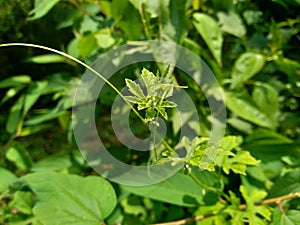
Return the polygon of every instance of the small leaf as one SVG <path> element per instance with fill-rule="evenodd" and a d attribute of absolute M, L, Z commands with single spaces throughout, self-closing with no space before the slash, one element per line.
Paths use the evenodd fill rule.
<path fill-rule="evenodd" d="M 255 103 L 263 113 L 269 117 L 270 121 L 272 121 L 272 124 L 274 124 L 274 128 L 276 127 L 279 108 L 279 96 L 277 91 L 270 85 L 266 83 L 258 83 L 258 84 L 254 89 L 252 93 L 252 98 Z"/>
<path fill-rule="evenodd" d="M 25 61 L 28 62 L 40 64 L 57 63 L 62 63 L 66 61 L 66 58 L 63 56 L 56 54 L 43 54 L 45 55 L 34 56 L 26 59 Z"/>
<path fill-rule="evenodd" d="M 244 139 L 240 136 L 227 136 L 223 138 L 221 146 L 224 150 L 230 151 L 242 144 L 243 140 Z"/>
<path fill-rule="evenodd" d="M 134 95 L 139 98 L 141 98 L 145 97 L 145 96 L 140 86 L 140 85 L 129 79 L 125 79 L 126 84 L 129 89 L 130 92 Z"/>
<path fill-rule="evenodd" d="M 146 119 L 147 121 L 151 121 L 155 118 L 156 114 L 156 111 L 152 108 L 148 108 L 146 111 Z"/>
<path fill-rule="evenodd" d="M 217 23 L 214 19 L 207 15 L 202 13 L 194 13 L 193 16 L 193 23 L 197 30 L 204 40 L 212 54 L 216 60 L 220 67 L 222 65 L 221 57 L 222 51 L 223 38 L 219 27 Z"/>
<path fill-rule="evenodd" d="M 246 33 L 246 30 L 244 25 L 239 15 L 233 11 L 230 11 L 229 14 L 227 14 L 223 12 L 218 12 L 217 14 L 221 28 L 223 31 L 233 35 L 240 38 L 244 37 Z"/>
<path fill-rule="evenodd" d="M 164 100 L 160 105 L 160 107 L 165 108 L 172 108 L 177 107 L 177 103 L 176 105 L 175 103 L 170 101 Z"/>
<path fill-rule="evenodd" d="M 253 166 L 257 165 L 260 161 L 256 160 L 248 151 L 237 151 L 239 152 L 232 157 L 224 157 L 221 165 L 218 165 L 222 167 L 224 172 L 228 175 L 231 169 L 234 173 L 245 175 L 246 175 L 246 167 L 250 165 Z"/>
<path fill-rule="evenodd" d="M 127 100 L 128 101 L 134 104 L 138 104 L 141 99 L 137 98 L 139 97 L 131 96 L 125 96 L 125 97 Z"/>
<path fill-rule="evenodd" d="M 156 90 L 157 90 L 157 85 L 159 85 L 160 81 L 159 83 L 158 77 L 157 77 L 151 72 L 144 68 L 142 71 L 142 75 L 141 76 L 145 85 L 145 86 L 147 90 L 147 95 L 150 96 L 156 96 L 158 94 Z"/>
<path fill-rule="evenodd" d="M 90 33 L 80 38 L 80 39 L 77 46 L 79 55 L 84 58 L 88 57 L 91 53 L 97 49 L 97 43 L 93 33 Z"/>
<path fill-rule="evenodd" d="M 110 47 L 114 45 L 115 44 L 115 40 L 111 35 L 111 31 L 108 29 L 101 29 L 103 30 L 96 31 L 94 34 L 96 40 L 99 47 L 105 49 Z"/>
<path fill-rule="evenodd" d="M 25 96 L 23 95 L 22 94 L 10 109 L 10 113 L 6 124 L 6 129 L 9 133 L 13 133 L 16 132 L 16 131 L 23 121 L 22 115 L 22 111 L 24 103 Z"/>
<path fill-rule="evenodd" d="M 0 167 L 0 181 L 1 179 L 0 186 L 0 193 L 2 193 L 16 180 L 17 180 L 16 174 L 15 176 L 12 172 L 11 172 L 8 170 L 4 168 Z"/>
<path fill-rule="evenodd" d="M 265 60 L 263 55 L 257 53 L 247 52 L 245 53 L 244 53 L 235 61 L 232 73 L 232 79 L 231 88 L 233 89 L 237 87 L 252 77 L 260 71 L 263 67 L 265 63 Z"/>
<path fill-rule="evenodd" d="M 34 7 L 34 9 L 29 12 L 29 16 L 30 15 L 32 16 L 27 19 L 29 20 L 35 20 L 40 18 L 47 14 L 60 0 L 35 0 Z"/>
<path fill-rule="evenodd" d="M 166 121 L 168 118 L 168 116 L 164 108 L 162 107 L 157 107 L 156 109 L 159 113 L 162 117 L 163 115 L 163 117 Z"/>
<path fill-rule="evenodd" d="M 23 145 L 20 142 L 14 141 L 12 146 L 7 150 L 6 154 L 6 158 L 11 161 L 14 162 L 17 167 L 22 170 L 29 170 L 32 164 L 30 156 Z"/>
<path fill-rule="evenodd" d="M 46 81 L 39 81 L 41 82 L 36 82 L 29 86 L 27 93 L 25 97 L 24 103 L 23 116 L 25 116 L 31 108 L 36 102 L 42 94 L 44 94 L 46 88 L 48 84 L 48 82 Z"/>

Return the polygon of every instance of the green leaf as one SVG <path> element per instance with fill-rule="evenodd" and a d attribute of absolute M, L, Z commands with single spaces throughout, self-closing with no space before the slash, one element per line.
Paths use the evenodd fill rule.
<path fill-rule="evenodd" d="M 177 103 L 176 105 L 174 102 L 166 100 L 165 100 L 161 103 L 160 107 L 167 108 L 172 108 L 177 107 Z"/>
<path fill-rule="evenodd" d="M 16 174 L 15 176 L 12 172 L 11 172 L 8 170 L 4 168 L 0 167 L 0 193 L 2 193 L 16 180 L 17 180 Z"/>
<path fill-rule="evenodd" d="M 235 61 L 232 73 L 232 79 L 231 88 L 233 89 L 239 86 L 244 82 L 248 80 L 260 71 L 263 67 L 265 63 L 265 60 L 263 55 L 257 53 L 247 52 L 245 53 L 244 53 Z"/>
<path fill-rule="evenodd" d="M 69 154 L 57 154 L 55 155 L 49 156 L 33 164 L 31 168 L 31 171 L 36 172 L 56 171 L 59 171 L 71 167 L 72 163 Z"/>
<path fill-rule="evenodd" d="M 225 101 L 227 108 L 240 117 L 246 120 L 263 127 L 272 128 L 274 127 L 274 125 L 267 116 L 247 100 L 240 98 L 236 96 L 236 93 L 228 92 L 225 95 Z"/>
<path fill-rule="evenodd" d="M 125 79 L 126 84 L 129 89 L 130 92 L 134 95 L 139 98 L 141 98 L 145 97 L 145 96 L 140 86 L 140 85 L 129 79 Z"/>
<path fill-rule="evenodd" d="M 156 111 L 152 108 L 148 108 L 146 111 L 146 121 L 148 121 L 148 122 L 153 120 L 154 119 L 156 115 Z"/>
<path fill-rule="evenodd" d="M 14 141 L 11 147 L 7 150 L 6 154 L 6 158 L 11 161 L 14 162 L 17 167 L 22 170 L 29 170 L 31 167 L 32 161 L 29 154 L 28 153 L 24 146 L 20 142 Z"/>
<path fill-rule="evenodd" d="M 21 131 L 18 136 L 21 137 L 23 137 L 31 135 L 46 129 L 53 128 L 52 124 L 38 124 L 38 125 L 26 127 L 23 127 Z"/>
<path fill-rule="evenodd" d="M 138 10 L 134 8 L 130 2 L 129 1 L 119 0 L 113 0 L 111 3 L 111 12 L 112 16 L 116 22 L 116 26 L 120 28 L 124 31 L 129 40 L 140 40 L 142 35 L 143 27 L 142 20 L 141 22 L 141 17 Z"/>
<path fill-rule="evenodd" d="M 282 214 L 280 222 L 280 225 L 296 225 L 300 224 L 300 211 L 298 210 L 290 210 L 285 214 L 286 215 Z"/>
<path fill-rule="evenodd" d="M 258 83 L 255 87 L 252 93 L 252 96 L 253 100 L 260 110 L 266 115 L 267 115 L 274 126 L 274 128 L 276 127 L 278 114 L 279 108 L 279 95 L 277 91 L 270 85 L 266 83 Z"/>
<path fill-rule="evenodd" d="M 35 194 L 37 199 L 36 205 L 33 209 L 34 214 L 43 225 L 64 224 L 75 224 L 98 225 L 111 214 L 116 205 L 116 195 L 110 183 L 100 177 L 91 176 L 87 177 L 82 177 L 74 175 L 47 172 L 43 173 L 36 173 L 27 175 L 21 178 L 21 180 L 28 184 Z"/>
<path fill-rule="evenodd" d="M 222 65 L 221 57 L 222 51 L 223 38 L 219 27 L 217 23 L 214 19 L 207 15 L 202 13 L 194 13 L 193 16 L 193 23 L 196 29 L 202 37 L 207 45 L 209 49 L 219 65 L 219 66 L 223 66 Z"/>
<path fill-rule="evenodd" d="M 168 6 L 166 7 L 165 8 L 164 3 L 160 4 L 161 20 L 162 26 L 161 24 L 162 29 L 160 29 L 160 36 L 162 40 L 168 41 L 172 41 L 177 43 L 181 43 L 181 42 L 187 34 L 187 29 L 186 10 L 187 0 L 175 1 L 170 0 L 161 2 L 169 2 Z M 147 1 L 150 2 L 152 1 Z"/>
<path fill-rule="evenodd" d="M 275 181 L 270 190 L 268 194 L 268 198 L 271 198 L 286 195 L 290 193 L 300 192 L 300 169 L 298 168 L 294 170 L 285 174 L 284 176 L 280 177 L 276 180 Z"/>
<path fill-rule="evenodd" d="M 240 136 L 225 136 L 222 141 L 221 146 L 224 150 L 229 151 L 230 151 L 237 147 L 241 145 L 243 141 L 243 138 Z"/>
<path fill-rule="evenodd" d="M 154 199 L 160 201 L 169 203 L 181 206 L 188 206 L 186 207 L 198 206 L 199 204 L 203 204 L 203 193 L 201 188 L 189 177 L 182 174 L 178 173 L 171 178 L 160 183 L 155 184 L 146 186 L 131 186 L 121 185 L 125 190 L 138 195 L 143 196 Z"/>
<path fill-rule="evenodd" d="M 13 133 L 21 126 L 23 121 L 22 114 L 23 104 L 24 106 L 25 95 L 21 95 L 18 99 L 10 109 L 10 113 L 6 124 L 6 129 L 9 133 Z"/>
<path fill-rule="evenodd" d="M 1 81 L 0 82 L 0 88 L 16 87 L 17 86 L 29 84 L 31 81 L 31 77 L 26 75 L 18 75 L 20 76 L 15 76 L 5 79 Z"/>
<path fill-rule="evenodd" d="M 29 15 L 32 16 L 27 19 L 29 20 L 35 20 L 40 18 L 47 14 L 60 0 L 35 0 L 34 5 L 34 9 L 29 12 Z"/>
<path fill-rule="evenodd" d="M 103 30 L 99 30 L 94 33 L 95 38 L 98 46 L 101 48 L 105 49 L 110 47 L 114 45 L 115 43 L 115 39 L 112 37 L 111 32 L 109 29 L 101 29 Z"/>
<path fill-rule="evenodd" d="M 25 214 L 30 215 L 32 214 L 32 208 L 34 204 L 34 198 L 31 192 L 21 191 L 16 191 L 13 196 L 13 201 L 11 201 L 9 205 L 14 208 L 17 209 L 18 212 L 21 212 Z"/>
<path fill-rule="evenodd" d="M 246 169 L 248 165 L 253 166 L 257 165 L 260 161 L 255 159 L 248 151 L 239 151 L 232 157 L 223 157 L 222 163 L 218 166 L 221 166 L 223 170 L 228 175 L 231 169 L 234 173 L 239 174 L 246 175 Z"/>
<path fill-rule="evenodd" d="M 277 166 L 277 167 L 273 169 L 281 169 L 278 166 L 278 162 L 280 165 L 280 161 L 277 160 L 283 157 L 283 156 L 292 155 L 299 157 L 299 144 L 295 143 L 291 140 L 284 136 L 269 130 L 263 129 L 257 129 L 250 134 L 246 139 L 243 147 L 251 152 L 255 157 L 260 158 L 264 162 L 277 161 Z"/>
<path fill-rule="evenodd" d="M 223 12 L 218 12 L 217 14 L 222 31 L 226 32 L 240 38 L 244 37 L 246 34 L 246 29 L 239 15 L 233 11 L 230 11 L 228 14 Z"/>
<path fill-rule="evenodd" d="M 157 77 L 151 72 L 144 68 L 143 68 L 141 76 L 145 85 L 145 86 L 147 90 L 147 95 L 150 96 L 156 96 L 158 95 L 157 91 L 157 87 L 158 87 L 160 82 L 159 81 L 158 77 Z"/>
<path fill-rule="evenodd" d="M 80 39 L 77 46 L 78 50 L 78 54 L 82 57 L 84 58 L 88 57 L 91 53 L 97 49 L 97 42 L 93 33 L 91 33 L 89 34 L 84 36 L 80 38 Z"/>
<path fill-rule="evenodd" d="M 23 116 L 25 116 L 31 108 L 36 102 L 42 94 L 44 94 L 46 88 L 48 84 L 48 82 L 46 81 L 39 81 L 41 82 L 36 82 L 31 85 L 30 86 L 25 97 L 24 103 Z"/>
<path fill-rule="evenodd" d="M 66 58 L 63 56 L 56 54 L 43 54 L 45 55 L 34 56 L 26 59 L 25 61 L 28 62 L 40 64 L 57 63 L 62 63 L 66 61 Z"/>

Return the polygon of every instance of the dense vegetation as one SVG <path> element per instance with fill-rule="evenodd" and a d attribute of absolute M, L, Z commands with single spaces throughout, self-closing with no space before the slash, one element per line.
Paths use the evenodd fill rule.
<path fill-rule="evenodd" d="M 1 131 L 0 142 L 0 224 L 19 225 L 80 224 L 85 225 L 108 224 L 201 224 L 300 225 L 300 147 L 300 33 L 299 0 L 252 1 L 248 0 L 76 0 L 0 0 L 0 98 L 1 111 L 0 120 Z M 174 170 L 171 176 L 167 176 L 159 182 L 151 182 L 151 176 L 142 176 L 129 170 L 118 172 L 124 179 L 114 178 L 114 168 L 106 170 L 111 164 L 96 158 L 91 159 L 87 156 L 92 153 L 84 146 L 97 146 L 93 130 L 87 129 L 83 132 L 89 140 L 83 144 L 76 137 L 76 130 L 80 123 L 79 119 L 86 121 L 93 120 L 104 148 L 117 159 L 131 166 L 156 166 L 167 165 Z M 115 54 L 113 59 L 105 57 L 107 52 L 116 52 L 126 44 L 132 47 L 126 54 L 132 56 L 146 47 L 149 40 L 164 41 L 172 44 L 153 53 L 154 60 L 135 62 L 116 71 L 107 81 L 97 69 L 98 74 L 92 73 L 87 67 L 97 68 L 97 62 L 117 64 L 127 57 L 122 54 Z M 78 117 L 80 105 L 74 99 L 80 79 L 87 73 L 105 82 L 96 99 L 89 99 L 89 93 L 82 95 L 84 108 L 90 110 L 89 102 L 94 103 L 95 119 L 85 114 Z M 151 136 L 149 146 L 156 145 L 151 151 L 136 151 L 119 140 L 111 122 L 127 116 L 132 134 L 144 140 Z M 203 59 L 203 65 L 195 65 L 188 57 L 176 58 L 173 50 L 179 45 Z M 198 68 L 202 82 L 200 86 L 196 76 L 176 67 L 179 62 L 169 65 L 162 63 L 163 58 L 175 58 L 190 68 Z M 201 70 L 206 63 L 215 77 L 214 85 L 207 85 Z M 195 108 L 191 111 L 175 94 L 187 93 Z M 218 140 L 210 134 L 215 127 L 224 132 Z M 159 146 L 160 130 L 163 120 L 167 131 Z M 113 108 L 117 96 L 126 103 Z M 180 131 L 185 129 L 192 135 L 181 136 Z M 6 43 L 31 43 L 35 45 L 18 44 L 7 46 Z M 222 107 L 223 100 L 226 108 L 226 115 Z M 124 133 L 122 137 L 132 142 Z M 134 186 L 129 183 L 149 185 Z M 182 116 L 180 122 L 176 112 Z M 47 50 L 41 46 L 53 48 Z"/>

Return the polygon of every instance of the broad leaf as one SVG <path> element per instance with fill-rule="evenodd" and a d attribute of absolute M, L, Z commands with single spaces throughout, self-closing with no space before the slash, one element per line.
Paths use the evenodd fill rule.
<path fill-rule="evenodd" d="M 142 186 L 131 186 L 121 185 L 121 187 L 130 192 L 139 195 L 154 199 L 160 201 L 178 205 L 183 206 L 196 206 L 203 203 L 203 193 L 201 188 L 189 177 L 185 175 L 178 173 L 169 179 L 160 183 L 141 187 Z"/>
<path fill-rule="evenodd" d="M 60 0 L 35 0 L 34 5 L 34 9 L 29 12 L 29 15 L 32 16 L 27 19 L 31 20 L 35 20 L 40 18 L 47 14 Z"/>
<path fill-rule="evenodd" d="M 232 79 L 231 88 L 233 89 L 241 85 L 241 84 L 249 79 L 259 72 L 263 67 L 265 63 L 265 60 L 263 55 L 257 53 L 247 52 L 245 53 L 244 53 L 235 61 L 232 73 Z"/>
<path fill-rule="evenodd" d="M 217 23 L 214 19 L 207 15 L 202 13 L 194 13 L 193 16 L 193 23 L 195 27 L 204 40 L 212 54 L 216 60 L 220 67 L 222 64 L 221 58 L 222 50 L 223 38 L 219 27 Z"/>
<path fill-rule="evenodd" d="M 90 176 L 85 178 L 74 175 L 47 172 L 45 173 L 36 173 L 27 175 L 21 178 L 21 180 L 26 182 L 36 195 L 37 201 L 33 209 L 34 214 L 43 225 L 64 224 L 74 224 L 97 225 L 101 224 L 102 221 L 111 214 L 116 204 L 116 196 L 114 190 L 109 182 L 100 177 Z"/>

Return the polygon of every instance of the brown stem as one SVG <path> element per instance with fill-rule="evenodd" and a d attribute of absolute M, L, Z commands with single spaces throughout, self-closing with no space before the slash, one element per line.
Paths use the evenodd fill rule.
<path fill-rule="evenodd" d="M 207 213 L 209 214 L 200 215 L 193 217 L 175 221 L 162 223 L 150 224 L 153 225 L 182 225 L 205 219 L 205 218 L 210 217 L 215 215 L 217 214 L 211 213 Z M 263 205 L 275 203 L 277 204 L 282 202 L 282 201 L 291 199 L 295 198 L 300 197 L 300 192 L 295 192 L 297 193 L 293 193 L 286 195 L 274 198 L 268 199 L 255 203 L 255 205 L 260 206 L 258 205 Z M 247 207 L 246 203 L 239 206 L 240 211 L 241 210 L 245 210 Z"/>

